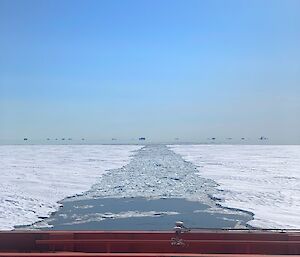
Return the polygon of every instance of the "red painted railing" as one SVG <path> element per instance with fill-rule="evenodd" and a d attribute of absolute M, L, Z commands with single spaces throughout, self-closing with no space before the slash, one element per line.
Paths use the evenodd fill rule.
<path fill-rule="evenodd" d="M 135 256 L 220 256 L 229 256 L 274 255 L 300 255 L 300 232 L 248 231 L 228 231 L 207 230 L 203 231 L 191 231 L 183 233 L 150 231 L 28 231 L 0 232 L 0 257 L 11 256 L 21 256 L 25 257 L 34 256 L 38 257 L 47 256 L 59 256 L 63 257 L 70 256 Z"/>

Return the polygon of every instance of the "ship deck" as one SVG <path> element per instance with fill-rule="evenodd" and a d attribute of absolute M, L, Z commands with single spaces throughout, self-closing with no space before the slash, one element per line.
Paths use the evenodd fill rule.
<path fill-rule="evenodd" d="M 222 257 L 229 256 L 253 256 L 300 255 L 300 231 L 275 231 L 265 230 L 261 231 L 239 230 L 195 230 L 175 232 L 169 231 L 22 231 L 0 232 L 0 256 L 40 257 L 53 256 L 59 257 L 76 256 L 114 256 L 112 257 L 145 256 L 151 257 L 158 256 L 205 256 L 209 257 L 214 256 Z"/>

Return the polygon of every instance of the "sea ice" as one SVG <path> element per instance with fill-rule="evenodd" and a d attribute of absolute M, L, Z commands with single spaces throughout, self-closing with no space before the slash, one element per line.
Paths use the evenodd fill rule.
<path fill-rule="evenodd" d="M 57 202 L 69 196 L 81 194 L 89 189 L 92 185 L 98 181 L 101 176 L 109 170 L 119 168 L 125 165 L 129 162 L 134 151 L 139 149 L 143 146 L 125 145 L 34 145 L 2 145 L 0 148 L 0 229 L 9 230 L 14 228 L 14 226 L 31 224 L 40 220 L 58 209 L 60 204 Z"/>
<path fill-rule="evenodd" d="M 105 197 L 109 198 L 132 197 L 144 197 L 148 199 L 171 198 L 183 198 L 194 201 L 199 201 L 209 205 L 215 202 L 211 200 L 210 196 L 215 190 L 216 183 L 212 180 L 206 179 L 196 175 L 198 171 L 194 165 L 183 160 L 180 155 L 176 154 L 163 145 L 148 145 L 138 152 L 128 165 L 104 175 L 99 181 L 92 186 L 90 190 L 83 195 L 70 199 L 66 199 L 66 201 L 73 201 Z"/>
<path fill-rule="evenodd" d="M 185 160 L 195 164 L 198 168 L 200 176 L 206 178 L 214 180 L 218 185 L 218 193 L 213 194 L 222 206 L 231 208 L 235 208 L 248 211 L 254 213 L 254 219 L 247 223 L 255 227 L 266 228 L 300 228 L 300 146 L 293 145 L 278 145 L 274 146 L 270 145 L 170 145 L 169 148 L 182 156 Z"/>
<path fill-rule="evenodd" d="M 81 215 L 77 215 L 75 214 L 71 216 L 72 221 L 70 222 L 64 223 L 61 225 L 66 225 L 83 224 L 91 222 L 97 222 L 102 221 L 106 219 L 122 219 L 138 217 L 159 217 L 167 215 L 175 215 L 179 214 L 178 212 L 170 211 L 163 212 L 151 211 L 125 211 L 127 212 L 113 213 L 109 212 L 105 213 L 97 213 Z"/>

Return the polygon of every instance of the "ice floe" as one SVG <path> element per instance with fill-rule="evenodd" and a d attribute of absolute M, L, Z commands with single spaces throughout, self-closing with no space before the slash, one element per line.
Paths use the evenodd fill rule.
<path fill-rule="evenodd" d="M 54 145 L 50 146 L 46 145 L 2 145 L 0 148 L 0 229 L 9 230 L 14 228 L 14 226 L 31 224 L 40 220 L 48 216 L 59 208 L 59 201 L 66 197 L 81 194 L 89 189 L 104 174 L 109 170 L 119 168 L 127 164 L 136 150 L 140 149 L 143 146 L 125 145 Z"/>
<path fill-rule="evenodd" d="M 214 194 L 218 202 L 225 207 L 241 209 L 254 213 L 254 220 L 249 221 L 248 224 L 256 227 L 267 228 L 300 228 L 300 146 L 295 146 L 276 145 L 278 146 L 264 145 L 169 145 L 170 149 L 179 154 L 186 160 L 196 165 L 199 171 L 198 174 L 202 177 L 211 179 L 218 183 L 218 192 Z"/>
<path fill-rule="evenodd" d="M 97 222 L 102 221 L 106 219 L 119 219 L 143 217 L 159 217 L 167 215 L 175 215 L 179 214 L 178 212 L 170 211 L 165 212 L 149 211 L 144 211 L 146 212 L 140 211 L 126 211 L 128 212 L 113 213 L 109 212 L 103 213 L 96 213 L 81 215 L 74 214 L 69 218 L 72 220 L 71 222 L 63 223 L 63 225 L 86 224 L 84 223 L 93 222 Z"/>

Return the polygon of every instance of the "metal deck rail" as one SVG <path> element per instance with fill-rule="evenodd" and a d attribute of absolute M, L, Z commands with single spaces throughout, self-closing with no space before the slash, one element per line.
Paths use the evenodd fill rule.
<path fill-rule="evenodd" d="M 131 256 L 147 256 L 151 257 L 158 256 L 215 256 L 219 257 L 228 256 L 247 256 L 272 255 L 300 255 L 300 232 L 284 231 L 263 231 L 209 230 L 193 231 L 186 232 L 158 231 L 24 231 L 0 232 L 0 257 L 12 256 L 27 257 L 33 256 L 38 257 L 54 256 L 58 257 L 77 256 L 113 256 L 115 257 L 122 256 L 126 257 Z"/>

